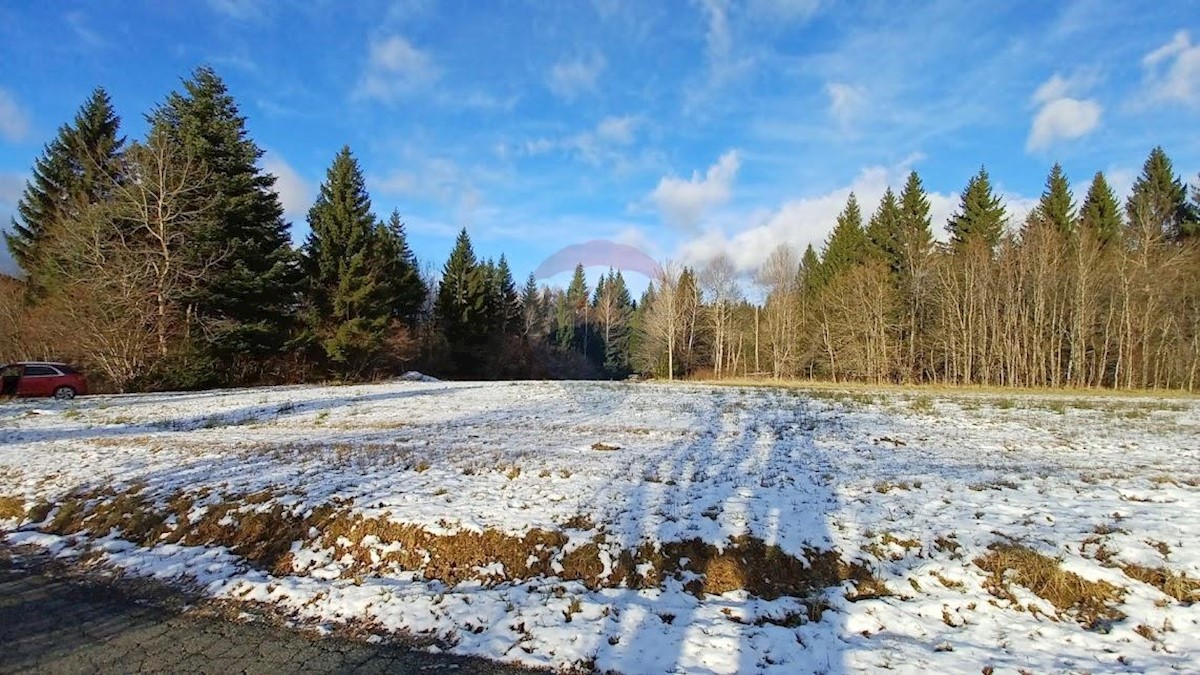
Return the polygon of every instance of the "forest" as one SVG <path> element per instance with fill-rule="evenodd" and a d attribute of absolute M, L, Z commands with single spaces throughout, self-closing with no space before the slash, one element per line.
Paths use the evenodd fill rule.
<path fill-rule="evenodd" d="M 994 386 L 1195 390 L 1200 372 L 1200 186 L 1190 189 L 1162 148 L 1152 148 L 1125 204 L 1098 171 L 1079 201 L 1059 165 L 1050 168 L 1039 203 L 1022 222 L 1012 222 L 984 167 L 969 180 L 942 242 L 935 238 L 928 197 L 916 171 L 872 208 L 851 195 L 821 250 L 778 247 L 755 274 L 745 274 L 724 254 L 690 267 L 666 261 L 640 298 L 633 298 L 621 271 L 608 270 L 592 288 L 581 265 L 565 290 L 539 285 L 533 274 L 518 286 L 506 258 L 478 260 L 466 228 L 436 274 L 412 253 L 400 213 L 375 214 L 361 168 L 348 146 L 334 156 L 307 217 L 310 235 L 293 247 L 273 176 L 258 166 L 262 156 L 230 91 L 212 68 L 200 67 L 148 115 L 145 139 L 126 140 L 108 93 L 98 87 L 37 157 L 5 241 L 24 276 L 0 278 L 0 360 L 49 359 L 80 363 L 100 390 L 125 391 L 384 378 L 412 368 L 452 379 L 621 378 L 634 373 L 667 379 L 749 377 Z"/>

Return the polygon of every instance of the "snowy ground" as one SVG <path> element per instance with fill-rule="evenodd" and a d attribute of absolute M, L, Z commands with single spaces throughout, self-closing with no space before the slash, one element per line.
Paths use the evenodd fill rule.
<path fill-rule="evenodd" d="M 1200 605 L 1192 582 L 1200 577 L 1200 404 L 1192 399 L 909 393 L 871 395 L 744 388 L 613 383 L 447 383 L 402 381 L 374 386 L 269 388 L 199 393 L 90 397 L 69 403 L 26 401 L 0 404 L 0 521 L 12 542 L 31 543 L 139 573 L 200 583 L 215 597 L 272 603 L 318 625 L 357 622 L 372 631 L 432 638 L 445 649 L 529 664 L 636 672 L 842 672 L 884 668 L 906 671 L 1107 671 L 1194 670 L 1200 659 Z M 634 556 L 638 576 L 618 577 L 620 553 L 693 541 L 732 551 L 735 541 L 759 541 L 781 556 L 814 565 L 823 552 L 869 571 L 891 594 L 867 593 L 857 580 L 834 581 L 815 594 L 725 591 L 719 595 L 696 592 L 703 579 L 771 579 L 778 569 L 734 556 L 708 562 L 684 558 L 670 571 Z M 1013 544 L 1058 560 L 1067 585 L 1112 589 L 1100 620 L 1071 605 L 1056 606 L 1015 570 L 992 578 L 978 563 L 998 544 Z M 236 546 L 186 544 L 245 535 L 256 512 L 303 523 L 286 556 L 238 556 Z M 509 545 L 531 532 L 559 538 L 529 539 L 528 562 L 478 561 L 465 568 L 444 565 L 450 546 Z M 332 534 L 313 526 L 321 507 L 363 521 Z M 589 580 L 565 580 L 572 550 L 592 562 Z M 1134 580 L 1135 569 L 1156 571 L 1173 586 Z M 127 510 L 103 522 L 102 505 L 120 503 Z M 153 528 L 143 523 L 144 510 L 161 513 Z"/>

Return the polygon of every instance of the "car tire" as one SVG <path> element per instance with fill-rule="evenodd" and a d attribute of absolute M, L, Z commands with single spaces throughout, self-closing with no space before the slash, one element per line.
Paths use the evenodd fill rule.
<path fill-rule="evenodd" d="M 75 398 L 76 394 L 75 389 L 69 386 L 60 386 L 54 390 L 53 395 L 55 399 L 62 400 L 69 400 Z"/>

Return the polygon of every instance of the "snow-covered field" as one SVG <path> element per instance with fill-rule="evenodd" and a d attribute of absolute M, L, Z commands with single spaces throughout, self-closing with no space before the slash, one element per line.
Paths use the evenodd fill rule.
<path fill-rule="evenodd" d="M 607 383 L 449 383 L 405 381 L 371 386 L 273 388 L 177 394 L 90 397 L 69 403 L 26 401 L 0 404 L 0 522 L 9 539 L 144 574 L 201 584 L 215 597 L 273 603 L 305 621 L 328 626 L 351 621 L 369 632 L 431 638 L 444 649 L 530 664 L 630 672 L 838 672 L 886 668 L 904 671 L 1196 671 L 1200 657 L 1200 554 L 1200 402 L 1190 399 L 910 393 L 864 394 L 682 385 Z"/>

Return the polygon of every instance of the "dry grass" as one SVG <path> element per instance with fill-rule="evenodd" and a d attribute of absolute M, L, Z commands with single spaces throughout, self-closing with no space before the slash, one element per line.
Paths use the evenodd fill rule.
<path fill-rule="evenodd" d="M 1123 619 L 1125 615 L 1111 606 L 1122 601 L 1124 590 L 1102 581 L 1090 581 L 1062 568 L 1060 561 L 1018 544 L 998 543 L 989 547 L 989 553 L 974 560 L 975 564 L 989 574 L 986 587 L 993 595 L 1017 603 L 1008 585 L 1014 583 L 1027 589 L 1048 602 L 1061 614 L 1071 615 L 1083 625 L 1092 628 L 1104 623 Z"/>
<path fill-rule="evenodd" d="M 27 514 L 24 506 L 25 500 L 18 497 L 4 496 L 0 496 L 0 520 L 21 519 Z"/>
<path fill-rule="evenodd" d="M 568 537 L 562 532 L 534 529 L 519 536 L 491 530 L 433 534 L 423 527 L 353 514 L 345 503 L 330 503 L 304 514 L 270 501 L 276 496 L 268 492 L 226 496 L 217 502 L 209 495 L 180 493 L 156 499 L 137 489 L 117 494 L 110 489 L 71 495 L 39 515 L 52 516 L 42 529 L 57 534 L 85 533 L 98 538 L 114 531 L 142 547 L 174 542 L 192 546 L 224 546 L 259 568 L 277 575 L 306 573 L 296 567 L 291 551 L 294 543 L 330 550 L 343 567 L 343 577 L 355 579 L 409 570 L 451 586 L 473 579 L 487 583 L 553 576 L 581 582 L 590 588 L 653 588 L 688 571 L 695 575 L 686 588 L 699 597 L 742 589 L 755 596 L 770 599 L 786 596 L 812 599 L 828 588 L 847 584 L 846 598 L 857 601 L 891 595 L 890 589 L 863 564 L 844 560 L 837 551 L 808 549 L 799 558 L 753 537 L 737 537 L 721 548 L 697 539 L 619 550 L 606 543 L 602 530 L 589 543 L 565 552 Z M 597 529 L 588 517 L 579 515 L 565 525 L 578 529 Z M 502 564 L 505 578 L 482 578 L 481 568 Z M 602 548 L 615 561 L 608 576 L 601 560 Z M 199 510 L 202 514 L 190 520 L 189 515 Z"/>
<path fill-rule="evenodd" d="M 759 387 L 819 391 L 878 394 L 883 392 L 896 393 L 940 394 L 988 394 L 1001 396 L 1026 394 L 1038 396 L 1103 398 L 1123 398 L 1127 397 L 1165 399 L 1197 399 L 1200 394 L 1177 390 L 1098 389 L 1062 388 L 1030 388 L 944 384 L 909 384 L 850 382 L 834 382 L 814 380 L 758 378 L 736 378 L 720 379 L 698 378 L 686 382 L 739 387 Z"/>
<path fill-rule="evenodd" d="M 1190 578 L 1186 574 L 1170 570 L 1166 568 L 1152 568 L 1134 564 L 1125 564 L 1121 568 L 1125 575 L 1133 579 L 1153 586 L 1177 601 L 1186 604 L 1190 604 L 1200 598 L 1200 580 Z"/>

